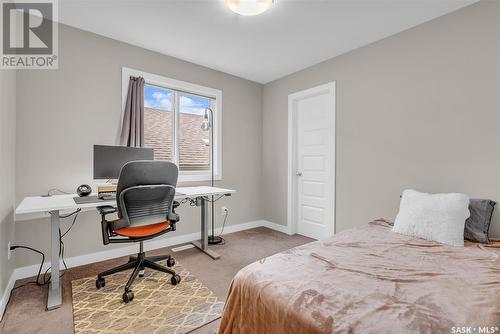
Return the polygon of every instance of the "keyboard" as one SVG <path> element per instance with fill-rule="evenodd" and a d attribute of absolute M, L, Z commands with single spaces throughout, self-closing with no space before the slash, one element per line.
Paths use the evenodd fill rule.
<path fill-rule="evenodd" d="M 116 198 L 116 192 L 102 192 L 98 194 L 98 198 L 102 200 L 115 200 Z"/>
<path fill-rule="evenodd" d="M 89 204 L 100 203 L 113 200 L 114 199 L 102 199 L 95 195 L 90 195 L 92 196 L 78 197 L 74 197 L 73 199 L 75 203 L 79 205 L 82 204 Z"/>

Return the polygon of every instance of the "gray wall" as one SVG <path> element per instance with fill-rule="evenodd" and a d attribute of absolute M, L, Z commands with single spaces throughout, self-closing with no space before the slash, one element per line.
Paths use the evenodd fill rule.
<path fill-rule="evenodd" d="M 336 170 L 336 219 L 337 231 L 364 224 L 372 219 L 382 217 L 393 219 L 397 213 L 401 191 L 407 187 L 429 192 L 463 192 L 472 196 L 500 200 L 499 157 L 499 89 L 499 3 L 495 1 L 484 1 L 406 31 L 280 79 L 264 86 L 263 117 L 263 206 L 264 218 L 280 224 L 286 225 L 287 163 L 287 94 L 335 80 L 337 85 Z M 500 237 L 500 213 L 497 208 L 491 232 Z"/>
<path fill-rule="evenodd" d="M 259 196 L 261 188 L 262 106 L 262 85 L 180 60 L 62 25 L 59 31 L 59 70 L 49 71 L 19 71 L 17 85 L 18 91 L 17 106 L 17 201 L 28 195 L 42 194 L 55 187 L 72 192 L 82 183 L 92 183 L 92 144 L 115 144 L 121 116 L 121 68 L 124 66 L 222 90 L 223 128 L 223 180 L 216 185 L 233 188 L 239 191 L 234 196 L 217 202 L 219 206 L 223 204 L 231 210 L 227 225 L 252 221 L 262 218 Z M 76 225 L 66 238 L 66 256 L 74 256 L 109 249 L 114 246 L 102 246 L 99 218 L 95 211 L 89 211 L 81 214 Z M 18 242 L 43 250 L 47 255 L 50 248 L 48 217 L 17 223 L 16 238 Z M 179 211 L 182 220 L 175 235 L 200 232 L 199 209 L 184 205 Z M 18 266 L 36 263 L 39 259 L 34 255 L 16 256 Z M 216 212 L 219 226 L 222 221 L 219 208 Z M 63 221 L 64 230 L 70 224 Z"/>
<path fill-rule="evenodd" d="M 92 147 L 94 143 L 115 144 L 121 112 L 121 67 L 125 66 L 223 90 L 223 179 L 218 185 L 238 189 L 237 195 L 218 203 L 228 206 L 231 212 L 228 224 L 236 224 L 263 218 L 281 224 L 286 224 L 287 162 L 287 97 L 290 93 L 335 80 L 337 84 L 337 181 L 336 218 L 338 231 L 364 224 L 371 219 L 381 217 L 393 219 L 397 213 L 400 190 L 410 187 L 429 192 L 459 191 L 474 196 L 500 200 L 499 35 L 499 3 L 481 2 L 477 4 L 278 80 L 264 86 L 200 66 L 65 26 L 60 29 L 60 69 L 56 71 L 19 71 L 17 78 L 16 197 L 18 203 L 24 196 L 44 193 L 53 186 L 72 192 L 80 183 L 92 183 Z M 94 211 L 83 212 L 66 241 L 66 256 L 74 256 L 112 248 L 101 244 L 98 216 Z M 16 241 L 49 252 L 49 222 L 47 217 L 16 223 Z M 182 220 L 176 235 L 199 231 L 199 211 L 185 205 L 180 211 Z M 17 266 L 36 263 L 39 259 L 34 255 L 16 254 Z M 492 233 L 500 236 L 500 213 L 497 209 Z"/>
<path fill-rule="evenodd" d="M 9 279 L 15 267 L 13 257 L 9 262 L 7 257 L 8 243 L 10 240 L 14 244 L 14 219 L 15 189 L 15 138 L 16 82 L 16 73 L 12 70 L 0 70 L 0 299 L 3 294 Z"/>

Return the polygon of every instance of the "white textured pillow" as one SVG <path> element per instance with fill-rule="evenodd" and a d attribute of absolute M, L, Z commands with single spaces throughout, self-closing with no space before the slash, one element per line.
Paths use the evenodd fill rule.
<path fill-rule="evenodd" d="M 464 246 L 464 229 L 465 221 L 470 215 L 469 208 L 469 196 L 457 193 L 439 194 L 431 194 L 423 193 L 413 190 L 405 190 L 400 201 L 400 209 L 394 224 L 393 231 L 401 234 L 435 241 L 454 246 Z"/>

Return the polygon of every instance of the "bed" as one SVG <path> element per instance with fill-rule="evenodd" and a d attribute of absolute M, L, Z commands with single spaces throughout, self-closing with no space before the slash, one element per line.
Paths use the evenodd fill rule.
<path fill-rule="evenodd" d="M 463 247 L 456 247 L 409 237 L 392 232 L 389 224 L 383 221 L 377 221 L 360 228 L 355 228 L 338 234 L 331 239 L 311 243 L 265 258 L 242 269 L 233 279 L 227 299 L 219 333 L 377 333 L 458 333 L 474 326 L 498 332 L 500 325 L 500 248 L 468 243 Z"/>

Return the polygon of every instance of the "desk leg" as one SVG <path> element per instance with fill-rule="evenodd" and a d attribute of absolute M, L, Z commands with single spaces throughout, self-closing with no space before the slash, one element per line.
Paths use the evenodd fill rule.
<path fill-rule="evenodd" d="M 220 255 L 212 250 L 208 249 L 208 224 L 207 220 L 208 216 L 208 201 L 206 197 L 197 197 L 196 200 L 196 205 L 201 207 L 201 240 L 192 242 L 193 245 L 214 259 L 219 259 Z"/>
<path fill-rule="evenodd" d="M 59 210 L 54 210 L 56 211 L 51 211 L 51 282 L 49 286 L 48 298 L 47 303 L 47 310 L 50 310 L 58 308 L 62 305 L 62 289 L 60 281 L 59 262 L 60 261 L 59 254 L 60 246 L 59 237 L 60 219 Z"/>

